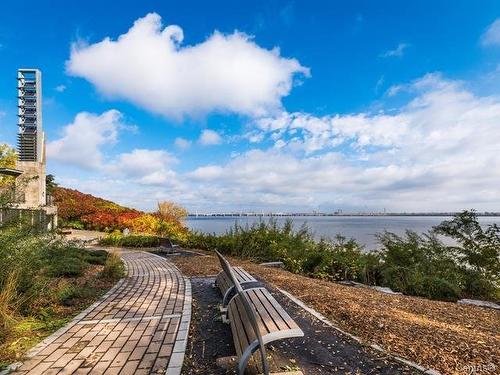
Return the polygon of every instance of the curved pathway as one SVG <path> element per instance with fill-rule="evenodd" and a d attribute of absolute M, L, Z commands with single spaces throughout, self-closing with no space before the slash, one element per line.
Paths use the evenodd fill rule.
<path fill-rule="evenodd" d="M 180 374 L 186 346 L 191 313 L 191 286 L 189 280 L 183 277 L 179 270 L 164 258 L 147 252 L 125 251 L 121 255 L 127 267 L 127 276 L 121 280 L 100 300 L 79 315 L 69 324 L 46 339 L 28 353 L 29 359 L 17 370 L 17 374 Z"/>

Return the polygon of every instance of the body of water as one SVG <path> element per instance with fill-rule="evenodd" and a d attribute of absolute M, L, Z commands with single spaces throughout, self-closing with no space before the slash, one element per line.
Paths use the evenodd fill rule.
<path fill-rule="evenodd" d="M 292 217 L 276 217 L 277 221 L 282 224 L 286 219 L 292 219 L 296 229 L 305 223 L 311 228 L 316 239 L 325 238 L 333 238 L 336 234 L 340 234 L 348 238 L 354 238 L 368 250 L 376 249 L 377 245 L 375 234 L 385 230 L 399 234 L 404 234 L 405 230 L 409 229 L 419 233 L 427 231 L 444 220 L 450 220 L 452 217 L 410 216 L 362 216 L 357 217 L 343 216 L 326 217 L 314 216 L 296 216 Z M 256 222 L 263 220 L 267 222 L 269 217 L 190 217 L 185 221 L 190 229 L 208 233 L 224 234 L 236 222 L 241 225 L 251 225 Z M 486 225 L 495 223 L 500 224 L 500 217 L 479 217 L 480 223 Z"/>

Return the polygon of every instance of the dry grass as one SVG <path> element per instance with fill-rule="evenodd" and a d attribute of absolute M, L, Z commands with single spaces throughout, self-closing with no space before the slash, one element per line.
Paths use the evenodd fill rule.
<path fill-rule="evenodd" d="M 125 270 L 123 262 L 120 257 L 118 251 L 112 251 L 109 255 L 104 265 L 101 275 L 103 278 L 116 280 L 120 278 L 125 274 Z"/>
<path fill-rule="evenodd" d="M 16 292 L 17 282 L 17 276 L 15 272 L 10 272 L 6 278 L 5 284 L 3 286 L 0 290 L 0 338 L 9 330 L 10 326 L 14 324 L 15 320 L 15 315 L 17 308 L 17 302 L 16 304 L 17 296 Z"/>
<path fill-rule="evenodd" d="M 67 323 L 81 311 L 94 302 L 115 284 L 116 280 L 99 277 L 105 266 L 99 265 L 90 265 L 81 276 L 68 278 L 64 277 L 52 278 L 45 287 L 52 292 L 49 296 L 45 295 L 32 301 L 30 306 L 41 313 L 34 315 L 22 316 L 12 311 L 12 305 L 5 301 L 13 296 L 7 292 L 8 286 L 4 287 L 0 295 L 0 314 L 5 314 L 4 309 L 11 305 L 10 310 L 6 310 L 9 321 L 8 327 L 0 337 L 0 370 L 8 364 L 22 360 L 28 350 L 49 335 Z M 71 300 L 69 304 L 62 302 L 57 292 L 63 290 L 65 287 L 78 292 Z M 15 279 L 12 279 L 13 286 L 15 289 Z M 5 319 L 1 315 L 0 319 Z"/>
<path fill-rule="evenodd" d="M 414 361 L 424 366 L 431 367 L 445 374 L 463 374 L 464 366 L 493 364 L 500 369 L 500 311 L 445 302 L 427 300 L 422 298 L 386 294 L 369 289 L 349 287 L 326 281 L 301 276 L 279 269 L 266 268 L 250 262 L 230 258 L 231 263 L 244 266 L 249 272 L 275 286 L 291 293 L 325 315 L 340 327 L 370 343 L 377 343 L 391 353 Z M 185 275 L 193 276 L 214 275 L 220 271 L 220 267 L 215 256 L 204 257 L 172 257 L 174 262 Z"/>

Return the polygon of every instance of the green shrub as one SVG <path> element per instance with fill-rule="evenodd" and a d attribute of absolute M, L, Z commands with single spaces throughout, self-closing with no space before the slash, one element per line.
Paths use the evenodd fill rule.
<path fill-rule="evenodd" d="M 131 235 L 123 236 L 119 231 L 115 231 L 100 240 L 99 244 L 103 246 L 128 247 L 140 248 L 151 247 L 158 247 L 160 243 L 160 238 L 156 236 L 144 235 Z"/>
<path fill-rule="evenodd" d="M 420 287 L 417 289 L 415 294 L 428 298 L 454 302 L 461 298 L 461 291 L 460 287 L 452 282 L 436 276 L 426 276 L 420 282 Z"/>
<path fill-rule="evenodd" d="M 217 249 L 223 253 L 260 262 L 271 261 L 282 261 L 287 269 L 295 273 L 299 273 L 315 277 L 339 280 L 348 279 L 352 280 L 376 282 L 379 278 L 377 268 L 380 257 L 376 254 L 367 254 L 362 252 L 363 248 L 352 239 L 338 236 L 333 240 L 324 239 L 318 242 L 314 241 L 313 233 L 306 225 L 302 226 L 298 230 L 294 230 L 292 221 L 288 220 L 282 226 L 278 225 L 275 219 L 268 222 L 260 222 L 250 226 L 240 226 L 236 224 L 225 234 L 219 236 L 193 232 L 182 246 L 207 250 Z"/>
<path fill-rule="evenodd" d="M 72 305 L 72 303 L 73 299 L 77 297 L 77 291 L 78 289 L 74 286 L 70 284 L 66 284 L 68 285 L 65 285 L 57 291 L 57 296 L 59 300 L 63 305 L 68 306 Z"/>
<path fill-rule="evenodd" d="M 79 247 L 74 243 L 63 241 L 50 233 L 43 233 L 21 223 L 10 226 L 3 226 L 0 231 L 0 326 L 5 329 L 9 326 L 13 316 L 22 315 L 26 316 L 30 315 L 39 316 L 50 307 L 55 299 L 66 304 L 71 303 L 75 291 L 70 287 L 64 287 L 60 290 L 50 288 L 52 278 L 60 278 L 81 276 L 90 263 L 103 263 L 103 252 L 92 252 Z"/>
<path fill-rule="evenodd" d="M 138 248 L 147 247 L 158 247 L 160 243 L 160 238 L 155 236 L 139 235 L 130 235 L 128 236 L 124 236 L 121 242 L 121 246 L 126 247 L 140 247 Z"/>
<path fill-rule="evenodd" d="M 500 288 L 496 285 L 494 281 L 488 279 L 480 272 L 469 269 L 465 269 L 463 272 L 463 293 L 464 297 L 469 298 L 476 298 L 487 299 L 495 301 L 500 301 Z"/>
<path fill-rule="evenodd" d="M 105 264 L 103 269 L 101 272 L 101 277 L 108 279 L 117 280 L 123 277 L 125 273 L 125 268 L 123 263 L 120 257 L 117 253 L 113 252 L 108 257 Z"/>
<path fill-rule="evenodd" d="M 454 252 L 457 261 L 467 275 L 468 278 L 471 271 L 474 276 L 485 288 L 480 294 L 486 293 L 489 288 L 486 284 L 491 284 L 491 286 L 498 290 L 492 294 L 497 296 L 500 285 L 500 227 L 495 224 L 491 224 L 484 228 L 480 225 L 476 212 L 472 210 L 457 214 L 453 219 L 444 221 L 439 225 L 434 228 L 435 232 L 452 238 L 459 246 L 451 246 L 449 249 Z M 471 292 L 475 289 L 472 280 L 469 283 Z M 483 288 L 478 285 L 479 291 Z"/>
<path fill-rule="evenodd" d="M 52 277 L 76 277 L 82 275 L 88 265 L 86 261 L 88 251 L 80 248 L 70 243 L 66 243 L 59 241 L 54 241 L 51 247 L 48 251 L 47 268 L 46 273 Z"/>
<path fill-rule="evenodd" d="M 61 227 L 66 228 L 70 228 L 80 230 L 84 230 L 85 228 L 85 226 L 81 221 L 77 220 L 61 220 L 60 225 Z"/>
<path fill-rule="evenodd" d="M 0 290 L 0 339 L 10 327 L 10 326 L 15 320 L 14 316 L 16 311 L 18 307 L 16 302 L 18 298 L 16 289 L 17 279 L 15 272 L 11 272 L 6 276 L 5 281 Z"/>
<path fill-rule="evenodd" d="M 88 250 L 84 258 L 87 263 L 92 264 L 104 265 L 108 257 L 108 252 L 104 250 L 96 250 L 92 251 Z"/>
<path fill-rule="evenodd" d="M 53 277 L 77 277 L 82 275 L 85 268 L 85 263 L 80 259 L 70 258 L 68 257 L 64 259 L 57 260 L 52 264 L 50 268 L 49 275 Z"/>

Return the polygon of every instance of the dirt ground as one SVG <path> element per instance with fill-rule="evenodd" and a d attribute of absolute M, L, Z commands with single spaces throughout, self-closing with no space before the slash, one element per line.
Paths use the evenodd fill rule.
<path fill-rule="evenodd" d="M 69 232 L 64 234 L 64 237 L 69 240 L 77 240 L 81 241 L 90 242 L 98 240 L 106 236 L 106 233 L 96 231 L 84 230 L 71 229 L 66 231 Z"/>
<path fill-rule="evenodd" d="M 500 311 L 446 302 L 433 301 L 415 297 L 385 294 L 377 291 L 340 285 L 332 282 L 314 279 L 293 274 L 284 270 L 264 267 L 250 262 L 229 258 L 232 264 L 242 266 L 255 276 L 275 287 L 288 291 L 326 316 L 339 327 L 371 344 L 378 344 L 388 352 L 415 362 L 425 367 L 433 368 L 445 374 L 467 374 L 473 369 L 481 368 L 484 374 L 493 374 L 500 370 Z M 215 256 L 168 256 L 187 276 L 204 276 L 217 274 L 221 269 Z"/>
<path fill-rule="evenodd" d="M 308 375 L 341 374 L 416 374 L 420 373 L 389 358 L 385 355 L 370 348 L 362 346 L 314 318 L 279 292 L 271 289 L 274 296 L 304 331 L 305 337 L 278 341 L 267 345 L 267 352 L 272 372 L 281 372 L 286 370 L 299 369 Z M 191 279 L 193 291 L 193 314 L 187 351 L 182 373 L 187 375 L 202 374 L 218 374 L 235 373 L 233 369 L 226 371 L 216 365 L 216 358 L 235 356 L 230 326 L 222 322 L 217 307 L 221 300 L 219 292 L 213 285 L 215 279 L 211 277 L 195 277 Z M 254 369 L 249 373 L 259 373 Z"/>

